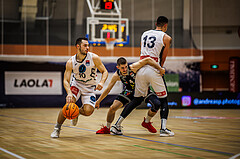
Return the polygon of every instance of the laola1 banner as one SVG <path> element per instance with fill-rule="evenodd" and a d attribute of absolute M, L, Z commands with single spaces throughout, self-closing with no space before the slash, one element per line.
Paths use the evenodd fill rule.
<path fill-rule="evenodd" d="M 42 72 L 22 71 L 6 71 L 4 75 L 5 75 L 5 95 L 62 95 L 62 81 L 61 72 Z"/>

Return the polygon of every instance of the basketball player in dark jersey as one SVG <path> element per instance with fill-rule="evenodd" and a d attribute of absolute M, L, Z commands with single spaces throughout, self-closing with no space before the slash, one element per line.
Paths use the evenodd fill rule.
<path fill-rule="evenodd" d="M 128 65 L 127 61 L 125 58 L 121 57 L 117 60 L 117 66 L 118 70 L 114 73 L 110 82 L 108 86 L 101 95 L 96 102 L 95 107 L 99 109 L 100 103 L 105 97 L 106 97 L 113 87 L 117 81 L 121 81 L 124 85 L 125 87 L 124 89 L 118 96 L 114 101 L 112 105 L 111 105 L 107 115 L 107 124 L 95 133 L 100 134 L 110 134 L 110 128 L 111 124 L 114 119 L 115 115 L 115 112 L 120 108 L 130 102 L 134 98 L 135 82 L 136 72 L 142 67 L 146 65 L 148 65 L 152 66 L 158 70 L 161 75 L 165 74 L 165 69 L 160 66 L 157 62 L 150 58 L 146 58 L 130 65 Z M 147 128 L 150 132 L 155 133 L 157 132 L 155 128 L 151 125 L 151 122 L 145 123 L 145 119 L 142 124 L 143 127 Z M 157 98 L 155 94 L 154 93 L 150 93 L 147 97 L 145 102 L 147 102 L 153 98 Z"/>

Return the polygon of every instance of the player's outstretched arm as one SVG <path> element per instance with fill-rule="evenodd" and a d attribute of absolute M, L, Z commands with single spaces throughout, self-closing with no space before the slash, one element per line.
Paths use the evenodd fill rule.
<path fill-rule="evenodd" d="M 103 88 L 103 84 L 104 84 L 108 76 L 108 72 L 107 70 L 103 64 L 99 56 L 95 54 L 93 54 L 93 61 L 98 70 L 102 73 L 102 76 L 100 81 L 97 85 L 96 88 L 97 90 L 101 90 Z"/>
<path fill-rule="evenodd" d="M 113 87 L 118 80 L 120 80 L 119 75 L 118 77 L 117 72 L 115 72 L 112 77 L 110 82 L 107 88 L 105 89 L 96 102 L 95 107 L 95 108 L 99 109 L 101 101 L 106 97 Z"/>
<path fill-rule="evenodd" d="M 142 67 L 146 65 L 150 65 L 159 70 L 160 74 L 163 75 L 165 74 L 165 69 L 160 66 L 156 61 L 149 57 L 145 58 L 136 62 L 131 65 L 130 66 L 133 71 L 136 72 Z"/>
<path fill-rule="evenodd" d="M 70 89 L 70 81 L 72 70 L 72 61 L 73 60 L 69 59 L 66 64 L 66 68 L 64 73 L 64 77 L 63 84 L 66 91 L 67 92 L 66 103 L 69 103 L 74 102 L 72 93 Z"/>

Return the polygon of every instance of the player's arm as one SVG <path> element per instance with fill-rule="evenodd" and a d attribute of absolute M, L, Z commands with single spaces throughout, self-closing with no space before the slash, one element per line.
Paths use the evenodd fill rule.
<path fill-rule="evenodd" d="M 131 65 L 130 64 L 131 69 L 133 72 L 137 72 L 140 68 L 146 65 L 150 65 L 159 70 L 160 74 L 163 75 L 165 74 L 165 69 L 160 66 L 156 61 L 149 57 L 148 57 L 146 58 L 145 58 L 136 62 Z"/>
<path fill-rule="evenodd" d="M 103 64 L 99 56 L 95 54 L 93 54 L 93 61 L 98 70 L 102 73 L 102 76 L 100 81 L 96 87 L 97 90 L 101 90 L 103 88 L 103 84 L 104 84 L 108 76 L 108 72 L 104 65 Z"/>
<path fill-rule="evenodd" d="M 116 82 L 120 80 L 119 75 L 118 77 L 117 72 L 115 72 L 112 77 L 110 83 L 109 83 L 107 88 L 105 89 L 96 102 L 95 107 L 98 108 L 99 108 L 101 102 L 108 94 L 111 90 L 115 84 Z"/>
<path fill-rule="evenodd" d="M 66 68 L 64 73 L 64 77 L 63 84 L 66 91 L 67 92 L 66 103 L 69 103 L 74 102 L 73 97 L 73 95 L 70 89 L 70 81 L 72 70 L 72 61 L 73 60 L 69 59 L 66 64 Z"/>
<path fill-rule="evenodd" d="M 161 66 L 163 67 L 164 64 L 167 56 L 168 54 L 169 49 L 172 41 L 172 39 L 169 35 L 165 34 L 163 38 L 163 42 L 165 46 L 165 48 L 164 48 L 161 60 Z"/>

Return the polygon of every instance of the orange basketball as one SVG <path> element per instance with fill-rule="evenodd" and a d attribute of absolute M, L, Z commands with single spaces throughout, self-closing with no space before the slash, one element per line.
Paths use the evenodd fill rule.
<path fill-rule="evenodd" d="M 72 119 L 76 118 L 79 114 L 79 107 L 74 103 L 66 103 L 63 108 L 62 110 L 64 117 L 68 119 Z"/>

